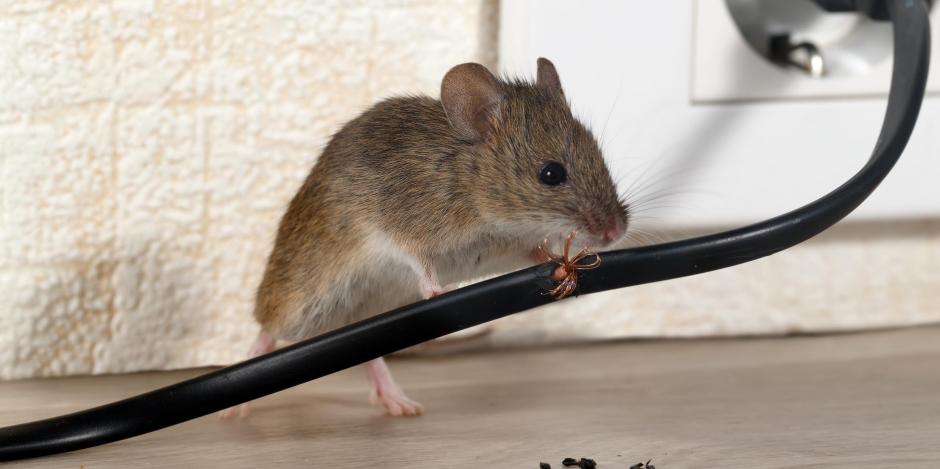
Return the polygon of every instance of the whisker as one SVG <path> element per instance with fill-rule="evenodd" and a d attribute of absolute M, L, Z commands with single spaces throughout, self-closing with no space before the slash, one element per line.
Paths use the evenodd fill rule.
<path fill-rule="evenodd" d="M 625 189 L 624 193 L 630 193 L 635 190 L 635 187 L 643 181 L 654 166 L 656 162 L 655 161 L 651 161 L 647 163 L 646 167 L 634 181 Z"/>
<path fill-rule="evenodd" d="M 635 229 L 633 233 L 644 236 L 649 239 L 651 239 L 656 242 L 662 242 L 666 240 L 664 236 L 660 234 L 638 229 Z"/>
<path fill-rule="evenodd" d="M 638 206 L 647 203 L 665 200 L 676 196 L 690 194 L 691 192 L 679 189 L 664 189 L 659 191 L 649 193 L 629 201 L 629 206 Z"/>
<path fill-rule="evenodd" d="M 630 204 L 628 208 L 629 212 L 638 213 L 658 208 L 677 208 L 684 209 L 691 208 L 695 206 L 692 201 L 682 200 L 676 200 L 665 198 L 656 198 L 658 199 L 644 201 L 637 203 Z"/>
<path fill-rule="evenodd" d="M 648 179 L 642 182 L 636 181 L 629 190 L 624 192 L 623 197 L 628 199 L 633 197 L 678 176 L 682 175 L 685 170 L 675 170 L 675 171 L 660 173 L 656 173 L 646 176 Z"/>
<path fill-rule="evenodd" d="M 600 140 L 603 148 L 608 146 L 609 142 L 606 141 L 607 130 L 610 119 L 614 110 L 615 109 L 623 90 L 623 80 L 621 79 L 619 87 L 614 99 L 608 112 L 603 125 L 602 124 Z"/>

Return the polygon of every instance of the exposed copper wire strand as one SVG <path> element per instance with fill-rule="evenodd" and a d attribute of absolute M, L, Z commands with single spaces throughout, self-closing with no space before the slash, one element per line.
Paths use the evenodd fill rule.
<path fill-rule="evenodd" d="M 601 260 L 599 255 L 586 247 L 581 249 L 573 258 L 569 256 L 571 243 L 578 231 L 573 231 L 565 239 L 563 247 L 563 254 L 560 256 L 552 252 L 549 247 L 549 241 L 546 237 L 538 247 L 542 254 L 558 265 L 550 277 L 552 281 L 556 282 L 556 286 L 547 292 L 558 300 L 562 299 L 573 293 L 577 287 L 578 271 L 592 269 L 600 266 Z M 591 256 L 595 257 L 593 261 L 585 264 L 578 264 L 581 260 Z"/>

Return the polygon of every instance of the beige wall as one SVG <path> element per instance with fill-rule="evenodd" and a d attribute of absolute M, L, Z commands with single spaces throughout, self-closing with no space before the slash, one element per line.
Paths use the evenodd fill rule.
<path fill-rule="evenodd" d="M 255 330 L 249 316 L 252 298 L 278 217 L 330 133 L 380 97 L 406 92 L 435 93 L 447 68 L 468 59 L 494 64 L 497 5 L 492 0 L 440 1 L 131 1 L 87 2 L 8 1 L 0 6 L 0 284 L 0 377 L 109 372 L 227 362 L 242 357 Z"/>
<path fill-rule="evenodd" d="M 496 4 L 494 0 L 436 1 L 150 2 L 58 2 L 5 2 L 0 13 L 0 378 L 126 371 L 229 363 L 243 358 L 256 330 L 249 316 L 254 292 L 280 214 L 330 133 L 375 100 L 397 92 L 435 93 L 445 70 L 467 59 L 495 63 Z M 852 329 L 939 321 L 940 224 L 934 221 L 844 227 L 815 241 L 757 263 L 707 275 L 576 299 L 497 322 L 494 333 L 473 344 L 523 344 L 585 338 L 751 334 Z"/>

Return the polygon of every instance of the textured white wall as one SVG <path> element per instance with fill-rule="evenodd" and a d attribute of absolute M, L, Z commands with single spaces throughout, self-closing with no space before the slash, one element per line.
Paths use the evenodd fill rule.
<path fill-rule="evenodd" d="M 436 93 L 448 67 L 470 59 L 494 64 L 497 5 L 491 0 L 444 1 L 127 1 L 6 1 L 0 7 L 0 377 L 110 372 L 230 362 L 243 356 L 255 331 L 249 315 L 252 299 L 278 218 L 330 133 L 378 98 L 400 92 Z"/>

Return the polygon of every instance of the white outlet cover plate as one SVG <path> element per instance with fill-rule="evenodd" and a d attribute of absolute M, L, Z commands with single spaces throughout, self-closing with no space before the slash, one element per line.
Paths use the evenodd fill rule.
<path fill-rule="evenodd" d="M 732 17 L 725 0 L 696 0 L 694 8 L 693 43 L 693 66 L 691 96 L 693 103 L 713 103 L 755 100 L 776 100 L 822 98 L 843 98 L 885 96 L 890 82 L 892 64 L 891 55 L 871 66 L 867 73 L 859 75 L 845 75 L 814 78 L 797 69 L 789 69 L 772 64 L 746 43 Z M 931 64 L 940 64 L 940 33 L 932 35 Z M 928 93 L 940 93 L 940 73 L 931 73 L 928 80 Z M 940 25 L 940 8 L 934 8 L 931 14 L 931 25 Z"/>
<path fill-rule="evenodd" d="M 596 0 L 575 3 L 568 0 L 505 0 L 500 2 L 500 70 L 511 75 L 533 77 L 536 57 L 546 57 L 556 63 L 565 92 L 578 116 L 596 132 L 614 177 L 621 180 L 621 190 L 639 192 L 639 199 L 662 195 L 634 223 L 655 232 L 665 227 L 704 229 L 739 226 L 775 216 L 817 199 L 849 179 L 866 161 L 876 140 L 885 108 L 888 80 L 867 82 L 871 96 L 834 99 L 808 97 L 789 99 L 734 100 L 700 103 L 691 98 L 695 44 L 696 4 L 684 1 Z M 940 217 L 940 132 L 940 101 L 935 94 L 924 101 L 915 132 L 895 169 L 869 199 L 849 216 L 850 220 L 920 219 Z M 760 57 L 745 44 L 729 17 L 724 23 L 729 47 L 738 52 L 723 52 L 723 58 L 698 64 L 712 70 L 699 69 L 730 81 L 758 83 L 776 71 Z M 740 60 L 750 60 L 749 70 L 725 66 L 736 53 Z M 724 1 L 699 0 L 700 6 L 716 6 L 714 12 L 726 15 Z M 835 87 L 828 95 L 845 95 Z"/>

